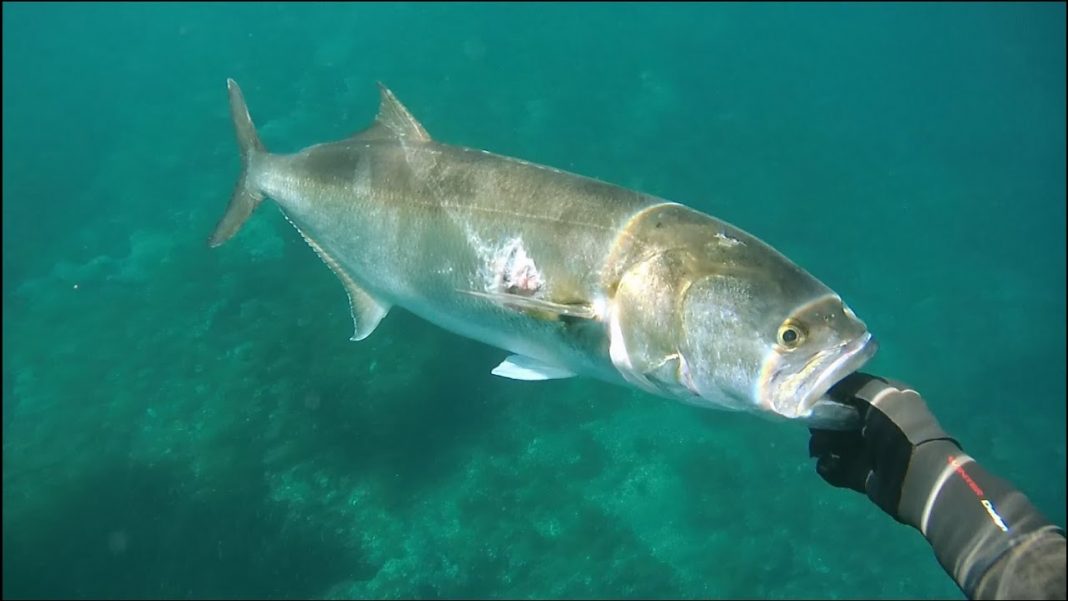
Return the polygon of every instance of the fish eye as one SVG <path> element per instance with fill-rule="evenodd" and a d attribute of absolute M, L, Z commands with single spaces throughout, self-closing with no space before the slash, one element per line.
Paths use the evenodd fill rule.
<path fill-rule="evenodd" d="M 805 333 L 800 324 L 792 320 L 788 320 L 779 327 L 777 339 L 780 345 L 788 350 L 795 349 L 803 343 L 805 338 Z"/>

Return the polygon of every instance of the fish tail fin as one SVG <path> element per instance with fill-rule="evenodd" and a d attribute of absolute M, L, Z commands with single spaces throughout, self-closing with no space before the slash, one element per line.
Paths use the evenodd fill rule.
<path fill-rule="evenodd" d="M 227 83 L 231 115 L 235 129 L 241 157 L 241 172 L 234 190 L 228 207 L 224 215 L 218 223 L 209 241 L 210 247 L 217 247 L 229 240 L 242 226 L 263 199 L 265 195 L 250 181 L 250 166 L 253 156 L 266 151 L 259 138 L 248 111 L 241 89 L 234 80 L 228 78 Z"/>

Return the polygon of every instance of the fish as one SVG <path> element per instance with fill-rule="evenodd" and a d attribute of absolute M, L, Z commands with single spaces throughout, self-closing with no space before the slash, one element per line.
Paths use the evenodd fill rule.
<path fill-rule="evenodd" d="M 377 82 L 380 103 L 374 121 L 357 132 L 290 153 L 271 153 L 261 142 L 238 83 L 227 78 L 229 106 L 238 144 L 241 169 L 228 206 L 207 243 L 216 248 L 231 239 L 267 197 L 343 285 L 350 304 L 354 341 L 366 340 L 395 306 L 452 333 L 500 349 L 504 358 L 488 372 L 502 378 L 531 382 L 580 377 L 626 387 L 693 406 L 753 414 L 774 420 L 842 430 L 857 428 L 857 411 L 826 394 L 833 384 L 864 365 L 879 347 L 864 321 L 828 286 L 755 235 L 687 205 L 593 178 L 475 148 L 448 144 L 433 137 L 383 82 Z"/>

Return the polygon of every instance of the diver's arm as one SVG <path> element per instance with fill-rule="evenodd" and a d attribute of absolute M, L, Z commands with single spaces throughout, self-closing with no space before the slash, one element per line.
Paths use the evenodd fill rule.
<path fill-rule="evenodd" d="M 991 473 L 951 442 L 941 440 L 928 443 L 917 448 L 903 483 L 900 508 L 902 521 L 918 528 L 930 543 L 939 562 L 969 599 L 1065 599 L 1065 532 L 1048 521 L 1026 497 L 1007 482 Z"/>
<path fill-rule="evenodd" d="M 819 458 L 816 471 L 831 484 L 863 492 L 892 517 L 919 530 L 930 543 L 939 562 L 969 599 L 1065 599 L 1065 531 L 1050 522 L 1012 485 L 987 471 L 944 432 L 920 395 L 906 386 L 864 374 L 852 374 L 831 391 L 839 401 L 855 403 L 862 413 L 863 429 L 852 433 L 813 430 L 809 453 Z"/>

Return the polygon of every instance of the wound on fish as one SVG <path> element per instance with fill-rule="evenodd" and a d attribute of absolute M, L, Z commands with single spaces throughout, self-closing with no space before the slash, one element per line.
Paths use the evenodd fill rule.
<path fill-rule="evenodd" d="M 532 259 L 527 253 L 520 238 L 513 238 L 496 253 L 492 260 L 491 269 L 493 280 L 488 291 L 495 292 L 503 292 L 523 296 L 533 296 L 542 289 L 544 283 L 540 272 Z"/>

